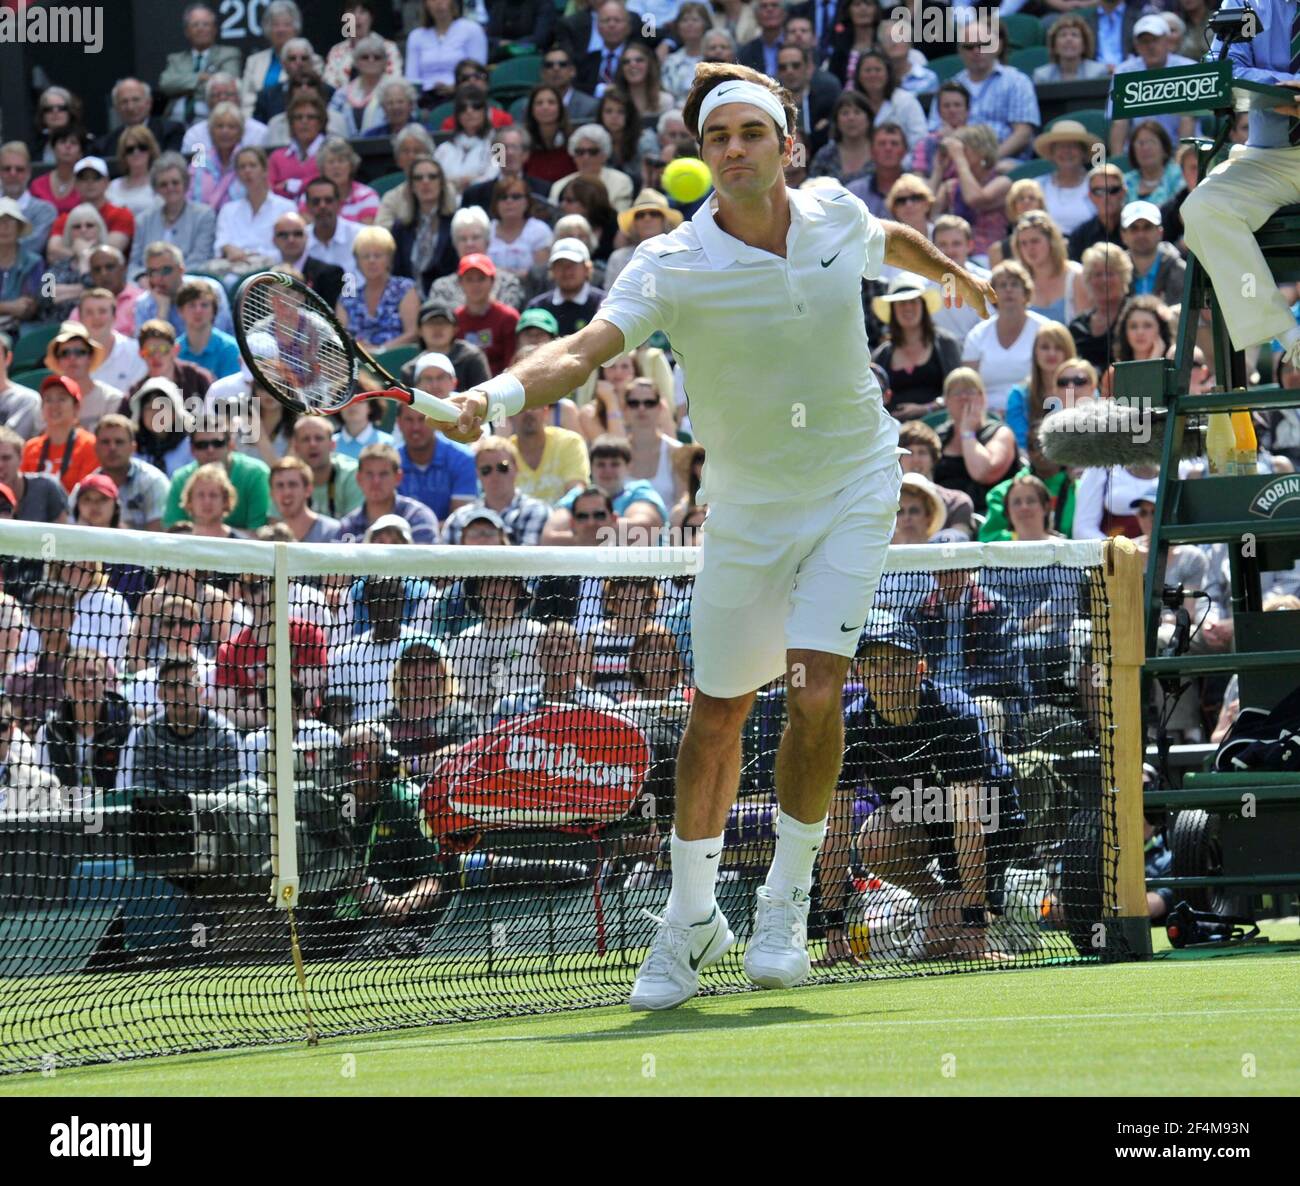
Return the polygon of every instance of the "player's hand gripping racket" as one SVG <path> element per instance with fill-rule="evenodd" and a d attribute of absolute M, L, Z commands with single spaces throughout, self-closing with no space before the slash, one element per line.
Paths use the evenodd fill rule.
<path fill-rule="evenodd" d="M 280 272 L 268 271 L 251 274 L 240 285 L 233 300 L 234 326 L 241 353 L 255 381 L 286 406 L 300 413 L 334 414 L 356 402 L 372 398 L 389 398 L 411 406 L 430 418 L 446 423 L 456 423 L 461 410 L 447 401 L 399 382 L 344 330 L 325 301 L 317 293 L 293 277 Z M 363 365 L 389 387 L 359 391 L 358 371 Z"/>

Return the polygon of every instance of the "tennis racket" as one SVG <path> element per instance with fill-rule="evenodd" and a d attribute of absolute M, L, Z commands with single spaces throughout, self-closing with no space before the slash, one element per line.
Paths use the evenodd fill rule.
<path fill-rule="evenodd" d="M 234 327 L 240 351 L 255 381 L 287 407 L 299 412 L 332 415 L 361 400 L 386 397 L 413 407 L 431 419 L 450 424 L 459 420 L 460 410 L 448 401 L 401 383 L 364 350 L 339 323 L 326 301 L 302 282 L 282 272 L 266 271 L 252 274 L 242 281 L 233 300 Z M 389 387 L 360 390 L 359 371 L 363 366 Z"/>

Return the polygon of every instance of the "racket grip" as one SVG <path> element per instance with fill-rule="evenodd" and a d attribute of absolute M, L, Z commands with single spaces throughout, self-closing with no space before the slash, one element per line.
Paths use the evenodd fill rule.
<path fill-rule="evenodd" d="M 427 417 L 442 422 L 455 423 L 460 417 L 460 409 L 449 402 L 417 388 L 411 388 L 411 405 Z"/>

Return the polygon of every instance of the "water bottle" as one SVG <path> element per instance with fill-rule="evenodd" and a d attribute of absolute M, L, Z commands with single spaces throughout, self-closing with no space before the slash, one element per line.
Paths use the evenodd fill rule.
<path fill-rule="evenodd" d="M 1228 476 L 1234 471 L 1237 443 L 1232 418 L 1228 412 L 1217 412 L 1209 415 L 1206 442 L 1206 450 L 1209 474 L 1215 476 Z"/>
<path fill-rule="evenodd" d="M 1240 410 L 1231 413 L 1231 421 L 1234 432 L 1234 460 L 1236 473 L 1241 476 L 1255 475 L 1258 471 L 1258 443 L 1250 411 Z"/>

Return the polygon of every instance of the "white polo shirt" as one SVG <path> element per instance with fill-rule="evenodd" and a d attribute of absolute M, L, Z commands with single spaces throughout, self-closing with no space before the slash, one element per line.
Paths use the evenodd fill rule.
<path fill-rule="evenodd" d="M 637 347 L 658 330 L 665 332 L 682 367 L 692 429 L 708 453 L 699 501 L 749 504 L 825 498 L 895 457 L 899 426 L 885 411 L 873 373 L 861 299 L 861 278 L 876 278 L 884 264 L 885 228 L 855 196 L 844 190 L 789 191 L 791 218 L 785 259 L 743 243 L 717 227 L 709 201 L 672 233 L 642 242 L 595 315 L 621 329 L 627 350 Z"/>
<path fill-rule="evenodd" d="M 337 218 L 335 234 L 329 243 L 322 243 L 316 236 L 314 226 L 308 226 L 306 255 L 323 263 L 335 264 L 359 280 L 360 275 L 353 251 L 353 246 L 357 236 L 363 228 L 362 224 L 342 218 Z"/>

